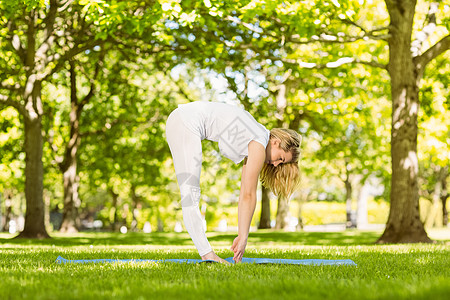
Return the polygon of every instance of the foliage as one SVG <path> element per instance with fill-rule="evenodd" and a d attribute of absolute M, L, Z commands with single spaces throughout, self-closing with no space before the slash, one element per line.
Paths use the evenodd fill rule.
<path fill-rule="evenodd" d="M 439 173 L 441 169 L 450 166 L 450 151 L 449 147 L 450 141 L 450 112 L 449 107 L 450 91 L 449 87 L 450 63 L 450 55 L 447 54 L 430 65 L 428 69 L 429 77 L 423 83 L 423 88 L 421 92 L 421 101 L 422 109 L 420 117 L 419 152 L 421 179 L 421 185 L 422 195 L 431 200 L 431 196 L 439 179 Z M 439 65 L 439 72 L 435 71 Z M 447 181 L 450 180 L 447 174 Z"/>
<path fill-rule="evenodd" d="M 110 220 L 112 206 L 108 188 L 119 194 L 119 209 L 123 211 L 122 222 L 129 221 L 135 195 L 144 207 L 141 216 L 149 217 L 154 228 L 159 217 L 171 226 L 181 218 L 177 201 L 177 188 L 168 149 L 164 139 L 164 119 L 177 104 L 197 100 L 224 101 L 241 105 L 267 127 L 291 127 L 303 134 L 302 157 L 303 189 L 308 191 L 310 200 L 326 194 L 329 199 L 343 200 L 345 191 L 342 181 L 348 168 L 360 183 L 370 175 L 378 177 L 384 187 L 383 199 L 388 200 L 391 172 L 389 164 L 391 113 L 389 79 L 385 68 L 388 58 L 387 38 L 389 19 L 384 1 L 174 1 L 122 1 L 81 0 L 71 2 L 59 11 L 54 26 L 54 42 L 45 55 L 51 61 L 41 70 L 46 77 L 43 84 L 44 124 L 45 138 L 53 140 L 45 145 L 43 158 L 45 169 L 44 185 L 52 207 L 61 203 L 61 181 L 56 162 L 68 140 L 69 60 L 76 61 L 80 96 L 87 93 L 92 82 L 92 70 L 101 62 L 95 97 L 82 113 L 83 141 L 79 152 L 82 206 L 86 213 L 100 210 L 105 222 Z M 420 94 L 419 139 L 422 190 L 432 190 L 436 183 L 435 167 L 449 165 L 449 53 L 439 57 L 427 67 Z M 19 94 L 28 79 L 19 45 L 30 46 L 26 34 L 28 28 L 26 16 L 32 11 L 36 12 L 37 44 L 45 42 L 43 34 L 53 1 L 28 0 L 0 2 L 0 69 L 0 94 L 9 93 L 14 101 L 24 103 Z M 205 142 L 202 175 L 203 202 L 207 205 L 206 219 L 209 223 L 232 214 L 226 208 L 236 202 L 240 176 L 239 167 L 218 156 L 217 145 Z M 11 188 L 17 196 L 23 194 L 24 179 L 23 120 L 15 110 L 0 103 L 0 193 Z M 449 31 L 449 1 L 442 1 L 435 30 L 424 45 L 424 50 Z M 427 20 L 428 2 L 418 1 L 413 38 L 417 37 Z M 59 148 L 55 155 L 52 151 L 53 145 Z"/>
<path fill-rule="evenodd" d="M 0 111 L 0 126 L 1 130 L 0 135 L 0 154 L 1 158 L 0 169 L 0 193 L 3 193 L 5 189 L 12 189 L 19 193 L 24 182 L 23 165 L 24 167 L 24 156 L 22 152 L 22 133 L 19 126 L 20 122 L 18 113 L 12 108 L 8 108 Z"/>

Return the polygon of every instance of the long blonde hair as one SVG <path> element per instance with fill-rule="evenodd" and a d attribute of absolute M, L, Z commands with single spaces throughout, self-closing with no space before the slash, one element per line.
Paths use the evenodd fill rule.
<path fill-rule="evenodd" d="M 276 138 L 280 140 L 280 148 L 283 150 L 292 154 L 292 162 L 280 164 L 276 167 L 271 164 L 264 164 L 260 174 L 260 179 L 263 185 L 271 190 L 275 195 L 287 198 L 291 195 L 298 186 L 300 180 L 298 162 L 300 155 L 300 148 L 302 140 L 302 136 L 294 130 L 281 128 L 275 128 L 270 131 L 270 140 Z"/>

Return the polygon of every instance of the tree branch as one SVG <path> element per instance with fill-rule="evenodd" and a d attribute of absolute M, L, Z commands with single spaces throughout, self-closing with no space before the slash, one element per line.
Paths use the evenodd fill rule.
<path fill-rule="evenodd" d="M 376 32 L 382 31 L 389 30 L 389 27 L 385 27 L 375 28 L 371 30 L 368 30 L 355 22 L 348 19 L 338 19 L 345 24 L 354 26 L 358 28 L 366 34 L 371 35 L 372 35 Z"/>
<path fill-rule="evenodd" d="M 7 38 L 10 43 L 23 63 L 25 63 L 26 57 L 25 49 L 18 35 L 13 32 L 18 29 L 17 28 L 16 24 L 11 20 L 9 20 L 7 24 L 8 32 L 12 33 L 11 35 L 7 35 Z"/>
<path fill-rule="evenodd" d="M 44 31 L 44 41 L 48 40 L 49 38 L 53 33 L 54 29 L 54 25 L 56 18 L 58 7 L 58 1 L 56 0 L 50 0 L 50 8 L 48 13 L 44 21 L 45 26 Z"/>
<path fill-rule="evenodd" d="M 64 4 L 62 0 L 61 3 L 62 5 L 59 9 L 58 7 L 58 12 L 61 12 L 65 10 L 74 0 L 66 0 Z"/>
<path fill-rule="evenodd" d="M 59 149 L 58 148 L 54 143 L 54 138 L 53 140 L 54 134 L 54 132 L 51 128 L 47 136 L 47 141 L 54 155 L 55 155 L 53 163 L 57 164 L 59 168 L 60 167 L 61 169 L 61 165 L 63 162 L 63 156 L 59 155 L 58 154 Z"/>
<path fill-rule="evenodd" d="M 375 35 L 371 33 L 366 33 L 360 36 L 337 35 L 338 36 L 325 33 L 321 33 L 320 36 L 314 36 L 310 39 L 306 40 L 299 40 L 300 36 L 296 34 L 288 38 L 288 42 L 289 41 L 296 44 L 309 44 L 318 42 L 332 44 L 337 44 L 352 43 L 361 40 L 371 39 L 374 40 L 382 40 L 386 41 L 390 36 L 389 34 L 379 35 Z"/>
<path fill-rule="evenodd" d="M 361 60 L 358 58 L 356 58 L 354 62 L 354 63 L 359 64 L 367 65 L 373 67 L 379 68 L 382 69 L 387 70 L 387 66 L 386 64 L 382 64 L 374 61 L 365 61 Z"/>
<path fill-rule="evenodd" d="M 57 0 L 50 0 L 49 11 L 43 23 L 45 24 L 44 31 L 44 39 L 42 43 L 38 48 L 36 52 L 36 57 L 43 60 L 46 65 L 46 53 L 51 47 L 56 37 L 53 35 L 55 22 L 58 8 Z"/>
<path fill-rule="evenodd" d="M 161 53 L 165 51 L 173 50 L 173 46 L 169 45 L 160 44 L 145 42 L 137 41 L 133 40 L 127 41 L 122 40 L 120 36 L 113 36 L 110 41 L 115 45 L 120 45 L 124 47 L 116 47 L 120 52 L 126 56 L 130 56 L 124 52 L 124 48 L 126 51 L 130 51 L 135 54 L 136 53 L 150 55 Z"/>
<path fill-rule="evenodd" d="M 430 5 L 422 30 L 416 34 L 416 38 L 411 44 L 411 50 L 412 52 L 414 57 L 420 55 L 421 50 L 423 44 L 434 31 L 436 27 L 436 12 L 438 12 L 439 3 L 437 2 L 431 2 Z"/>
<path fill-rule="evenodd" d="M 15 101 L 6 95 L 0 94 L 0 104 L 2 104 L 6 106 L 11 106 L 15 108 L 19 113 L 25 117 L 28 115 L 24 105 L 17 101 Z"/>
<path fill-rule="evenodd" d="M 250 31 L 257 34 L 261 35 L 265 35 L 270 36 L 276 39 L 279 39 L 279 37 L 272 34 L 268 34 L 268 33 L 263 31 L 261 28 L 249 23 L 244 22 L 237 17 L 229 16 L 228 15 L 225 19 L 225 20 L 233 22 L 237 24 L 241 25 Z"/>
<path fill-rule="evenodd" d="M 103 64 L 106 53 L 107 49 L 106 51 L 102 46 L 102 50 L 97 61 L 93 76 L 91 76 L 89 80 L 90 82 L 90 89 L 88 93 L 81 101 L 79 105 L 80 105 L 80 113 L 84 106 L 89 103 L 93 96 L 94 96 L 96 89 L 96 81 L 100 72 L 101 67 Z"/>
<path fill-rule="evenodd" d="M 318 42 L 329 43 L 351 43 L 359 40 L 363 40 L 368 38 L 376 40 L 387 40 L 390 36 L 389 34 L 385 34 L 375 35 L 376 32 L 384 31 L 390 29 L 387 27 L 376 28 L 369 31 L 352 21 L 348 20 L 340 20 L 343 22 L 354 26 L 360 29 L 364 34 L 360 36 L 356 36 L 336 35 L 325 33 L 320 34 L 320 36 L 316 36 L 309 40 L 304 41 L 300 40 L 300 36 L 296 34 L 286 38 L 287 40 L 293 43 L 300 44 L 306 44 Z M 250 31 L 257 34 L 271 37 L 277 40 L 280 40 L 280 36 L 279 36 L 266 32 L 261 28 L 249 23 L 244 22 L 236 17 L 229 16 L 224 20 L 227 20 L 241 25 Z"/>
<path fill-rule="evenodd" d="M 337 34 L 332 32 L 327 32 L 326 30 L 319 35 L 313 36 L 312 39 L 306 40 L 300 40 L 300 35 L 296 34 L 289 37 L 289 41 L 297 44 L 308 44 L 318 42 L 335 44 L 333 43 L 352 43 L 361 40 L 371 39 L 374 40 L 382 40 L 386 41 L 391 36 L 388 34 L 375 34 L 379 32 L 386 31 L 390 28 L 386 27 L 375 28 L 371 30 L 368 30 L 355 22 L 351 20 L 347 19 L 339 19 L 342 23 L 353 26 L 361 30 L 363 33 L 362 35 L 358 35 L 352 36 L 341 33 Z"/>
<path fill-rule="evenodd" d="M 96 77 L 96 75 L 93 76 L 95 76 L 91 83 L 89 92 L 84 97 L 81 101 L 80 104 L 80 108 L 84 107 L 85 105 L 89 103 L 90 99 L 91 100 L 95 93 L 95 83 L 94 81 Z"/>
<path fill-rule="evenodd" d="M 282 59 L 278 57 L 264 57 L 271 59 L 275 61 L 278 60 L 286 64 L 298 65 L 302 68 L 311 69 L 327 69 L 336 68 L 348 64 L 361 64 L 386 70 L 388 65 L 383 64 L 373 61 L 364 61 L 358 58 L 348 57 L 343 57 L 333 62 L 329 62 L 325 64 L 312 63 L 308 63 L 300 60 L 292 59 Z"/>
<path fill-rule="evenodd" d="M 85 46 L 79 46 L 79 44 L 75 46 L 66 52 L 62 55 L 56 54 L 50 57 L 49 56 L 48 62 L 50 62 L 56 60 L 58 61 L 54 67 L 52 68 L 48 66 L 47 67 L 45 71 L 41 74 L 40 73 L 39 79 L 43 81 L 47 80 L 47 78 L 53 74 L 61 69 L 66 62 L 78 54 L 82 52 L 92 48 L 97 45 L 101 45 L 104 41 L 99 41 L 93 40 L 83 45 Z"/>
<path fill-rule="evenodd" d="M 443 38 L 438 42 L 426 51 L 421 55 L 414 58 L 414 61 L 418 69 L 423 71 L 428 63 L 434 59 L 438 56 L 450 49 L 450 34 Z"/>
<path fill-rule="evenodd" d="M 29 72 L 33 69 L 35 65 L 36 43 L 37 38 L 35 24 L 37 18 L 37 14 L 35 9 L 34 9 L 29 12 L 27 24 L 27 30 L 25 35 L 27 40 L 25 54 L 25 59 L 24 63 L 25 67 L 28 67 L 28 72 Z"/>

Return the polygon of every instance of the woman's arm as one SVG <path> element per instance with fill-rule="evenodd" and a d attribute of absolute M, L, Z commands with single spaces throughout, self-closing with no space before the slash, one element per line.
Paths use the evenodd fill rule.
<path fill-rule="evenodd" d="M 234 252 L 234 259 L 237 263 L 241 261 L 246 247 L 249 230 L 256 204 L 256 196 L 259 173 L 260 173 L 265 160 L 265 149 L 259 142 L 251 141 L 248 147 L 248 157 L 242 169 L 240 195 L 239 194 L 238 215 L 238 237 L 235 239 L 231 248 Z"/>

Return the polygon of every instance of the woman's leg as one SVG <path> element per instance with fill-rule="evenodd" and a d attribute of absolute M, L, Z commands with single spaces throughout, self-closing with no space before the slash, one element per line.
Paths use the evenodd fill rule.
<path fill-rule="evenodd" d="M 212 249 L 207 239 L 203 225 L 203 221 L 199 210 L 200 190 L 200 177 L 202 161 L 202 153 L 201 138 L 185 127 L 182 121 L 178 115 L 178 110 L 174 110 L 169 116 L 166 125 L 166 136 L 172 155 L 176 174 L 181 196 L 181 202 L 184 224 L 196 247 L 201 257 L 202 256 L 212 251 Z"/>

